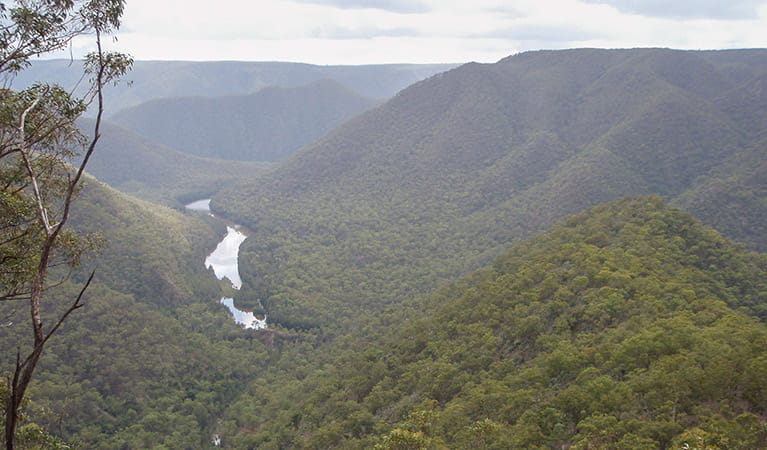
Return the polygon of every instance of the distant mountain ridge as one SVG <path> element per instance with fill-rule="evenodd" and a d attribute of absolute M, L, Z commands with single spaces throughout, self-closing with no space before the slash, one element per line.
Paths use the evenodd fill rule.
<path fill-rule="evenodd" d="M 107 88 L 108 116 L 121 110 L 153 99 L 177 97 L 238 95 L 255 93 L 268 86 L 297 87 L 322 79 L 333 79 L 364 96 L 381 99 L 389 98 L 397 92 L 415 82 L 437 73 L 453 68 L 457 64 L 395 64 L 348 66 L 320 66 L 302 63 L 214 61 L 204 62 L 182 61 L 136 61 L 131 72 L 125 78 L 126 83 Z M 33 62 L 32 66 L 19 74 L 15 81 L 15 86 L 25 86 L 37 81 L 49 81 L 58 82 L 68 89 L 74 88 L 81 76 L 81 66 L 79 61 L 59 60 L 39 60 Z"/>
<path fill-rule="evenodd" d="M 182 209 L 184 203 L 206 197 L 238 179 L 258 176 L 271 168 L 271 164 L 240 161 L 230 161 L 194 156 L 157 143 L 109 122 L 103 122 L 101 131 L 102 135 L 95 152 L 88 165 L 88 172 L 112 187 L 139 198 Z M 84 118 L 80 123 L 84 129 L 92 128 L 92 121 Z"/>
<path fill-rule="evenodd" d="M 756 249 L 767 249 L 766 237 L 752 232 L 767 211 L 764 190 L 766 151 L 758 131 L 767 128 L 764 114 L 745 113 L 760 110 L 760 99 L 742 93 L 767 74 L 767 50 L 699 52 L 658 49 L 609 50 L 536 51 L 513 56 L 494 64 L 468 64 L 412 85 L 383 105 L 342 125 L 265 177 L 237 186 L 213 200 L 213 207 L 260 232 L 245 244 L 242 254 L 244 278 L 272 307 L 272 317 L 321 316 L 328 303 L 339 309 L 352 303 L 371 307 L 431 289 L 443 281 L 479 266 L 511 241 L 537 231 L 567 215 L 627 195 L 660 194 L 683 206 L 690 196 L 717 182 L 742 201 L 737 218 L 726 213 L 728 206 L 704 195 L 695 201 L 704 223 L 718 216 L 726 233 Z M 725 174 L 716 172 L 725 166 L 734 168 Z"/>
<path fill-rule="evenodd" d="M 302 147 L 311 143 L 338 125 L 375 105 L 379 102 L 360 95 L 336 81 L 324 79 L 299 87 L 267 87 L 254 94 L 216 97 L 185 97 L 153 100 L 121 111 L 109 119 L 125 128 L 159 143 L 193 155 L 231 160 L 258 161 L 275 161 L 283 159 Z"/>

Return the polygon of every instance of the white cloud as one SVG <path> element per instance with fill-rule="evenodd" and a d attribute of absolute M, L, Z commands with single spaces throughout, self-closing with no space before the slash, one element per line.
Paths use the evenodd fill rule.
<path fill-rule="evenodd" d="M 672 1 L 664 0 L 584 0 L 593 3 L 609 4 L 623 12 L 644 15 L 652 17 L 660 17 L 682 19 L 753 19 L 758 17 L 759 8 L 765 4 L 762 0 L 676 0 Z"/>
<path fill-rule="evenodd" d="M 131 54 L 137 59 L 244 60 L 284 60 L 328 64 L 355 64 L 383 62 L 492 62 L 519 51 L 542 48 L 659 46 L 674 48 L 709 48 L 764 47 L 767 24 L 767 0 L 733 0 L 729 2 L 701 0 L 701 5 L 709 5 L 708 14 L 719 18 L 679 18 L 679 10 L 692 17 L 692 0 L 678 1 L 661 10 L 660 0 L 635 1 L 607 0 L 441 0 L 223 0 L 216 2 L 193 0 L 128 0 L 122 29 L 115 47 Z M 82 51 L 83 40 L 72 47 L 76 55 Z M 728 19 L 733 16 L 749 18 Z"/>
<path fill-rule="evenodd" d="M 376 9 L 400 13 L 419 13 L 428 12 L 429 9 L 427 5 L 416 0 L 295 0 L 300 2 L 320 4 L 343 9 Z"/>
<path fill-rule="evenodd" d="M 312 33 L 313 38 L 333 40 L 364 39 L 387 37 L 416 37 L 422 35 L 418 30 L 410 28 L 388 28 L 366 27 L 346 28 L 333 25 L 317 27 Z"/>

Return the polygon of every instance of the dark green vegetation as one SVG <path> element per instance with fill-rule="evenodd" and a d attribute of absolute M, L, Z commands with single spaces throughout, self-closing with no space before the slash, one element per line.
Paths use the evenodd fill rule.
<path fill-rule="evenodd" d="M 245 288 L 265 300 L 271 318 L 292 327 L 308 327 L 354 320 L 434 288 L 484 264 L 515 239 L 546 227 L 564 216 L 625 195 L 660 194 L 677 203 L 697 208 L 704 223 L 717 223 L 730 237 L 749 241 L 753 248 L 765 248 L 764 218 L 765 118 L 763 111 L 767 91 L 753 88 L 767 74 L 767 51 L 684 52 L 658 49 L 638 50 L 582 50 L 524 53 L 490 65 L 469 64 L 413 85 L 383 105 L 345 124 L 261 179 L 237 186 L 213 199 L 213 207 L 257 231 L 257 237 L 246 242 L 242 253 Z M 732 204 L 718 201 L 730 194 L 738 197 L 738 214 L 731 214 Z M 718 184 L 726 186 L 718 199 L 704 194 Z"/>
<path fill-rule="evenodd" d="M 272 168 L 270 164 L 244 161 L 229 161 L 193 156 L 159 144 L 110 123 L 105 123 L 98 151 L 89 163 L 89 171 L 99 179 L 122 191 L 142 199 L 153 201 L 179 208 L 188 202 L 208 197 L 213 193 L 237 180 L 251 179 Z M 82 124 L 89 124 L 89 120 L 83 120 Z"/>
<path fill-rule="evenodd" d="M 276 380 L 291 374 L 278 371 L 270 384 L 260 380 L 230 408 L 224 423 L 235 448 L 373 448 L 555 448 L 686 448 L 764 448 L 767 444 L 767 407 L 763 379 L 767 364 L 767 258 L 726 240 L 685 213 L 666 207 L 658 197 L 641 197 L 598 206 L 502 253 L 493 264 L 427 297 L 422 303 L 422 319 L 412 319 L 415 313 L 389 315 L 390 320 L 410 316 L 404 323 L 394 321 L 386 337 L 374 342 L 358 342 L 332 364 L 309 373 L 300 383 Z"/>
<path fill-rule="evenodd" d="M 413 83 L 434 74 L 453 68 L 455 64 L 394 64 L 351 66 L 321 66 L 297 63 L 275 62 L 244 62 L 224 61 L 212 62 L 156 61 L 137 61 L 127 79 L 132 82 L 132 86 L 119 86 L 106 90 L 109 103 L 107 117 L 123 109 L 159 98 L 199 96 L 219 96 L 252 94 L 268 86 L 297 87 L 324 79 L 335 80 L 366 97 L 385 99 Z M 65 86 L 75 86 L 81 75 L 77 67 L 67 60 L 39 60 L 18 76 L 17 85 L 25 86 L 40 80 L 49 80 Z"/>
<path fill-rule="evenodd" d="M 254 94 L 222 97 L 189 97 L 153 100 L 122 111 L 109 119 L 125 128 L 159 143 L 193 155 L 232 160 L 255 161 L 275 161 L 283 159 L 302 147 L 311 143 L 335 127 L 375 105 L 376 101 L 361 96 L 335 81 L 321 80 L 308 85 L 293 88 L 267 87 Z"/>
<path fill-rule="evenodd" d="M 217 426 L 216 419 L 228 403 L 239 395 L 239 388 L 268 357 L 262 344 L 243 335 L 215 302 L 207 300 L 167 313 L 161 312 L 133 296 L 111 290 L 97 283 L 89 291 L 86 300 L 87 306 L 67 324 L 56 339 L 50 341 L 46 356 L 41 361 L 38 378 L 30 391 L 33 404 L 27 412 L 34 422 L 79 448 L 100 449 L 131 448 L 206 448 Z M 49 302 L 66 302 L 79 286 L 65 285 L 47 298 Z M 14 339 L 20 326 L 0 328 L 2 341 Z M 8 362 L 12 357 L 12 348 L 3 347 L 3 359 Z"/>

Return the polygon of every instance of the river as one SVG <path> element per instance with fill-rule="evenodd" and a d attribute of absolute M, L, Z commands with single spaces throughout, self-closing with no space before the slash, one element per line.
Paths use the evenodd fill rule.
<path fill-rule="evenodd" d="M 228 279 L 234 289 L 239 290 L 242 284 L 238 268 L 238 255 L 241 244 L 247 239 L 247 235 L 242 232 L 239 225 L 233 224 L 227 224 L 227 232 L 212 252 L 204 259 L 205 268 L 212 268 L 218 280 Z M 220 302 L 228 308 L 233 317 L 234 321 L 246 329 L 267 329 L 266 316 L 262 319 L 257 317 L 252 311 L 241 310 L 235 306 L 233 297 L 221 297 Z M 187 204 L 186 209 L 203 212 L 215 217 L 210 210 L 210 199 L 204 199 Z"/>

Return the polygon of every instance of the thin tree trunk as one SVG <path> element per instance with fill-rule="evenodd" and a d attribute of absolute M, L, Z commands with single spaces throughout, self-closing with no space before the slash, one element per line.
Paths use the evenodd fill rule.
<path fill-rule="evenodd" d="M 40 312 L 40 300 L 42 295 L 44 283 L 47 275 L 49 256 L 53 245 L 53 241 L 58 233 L 48 233 L 42 250 L 37 273 L 31 287 L 30 302 L 30 313 L 34 337 L 33 341 L 34 347 L 28 357 L 22 362 L 20 358 L 20 348 L 17 352 L 16 363 L 12 382 L 9 387 L 9 400 L 6 413 L 6 428 L 5 433 L 7 450 L 13 450 L 16 430 L 18 421 L 18 411 L 42 352 L 45 340 Z"/>
<path fill-rule="evenodd" d="M 18 422 L 18 413 L 25 394 L 47 341 L 57 330 L 70 313 L 82 306 L 81 302 L 84 292 L 89 286 L 94 274 L 92 273 L 74 302 L 62 315 L 46 335 L 44 331 L 40 311 L 40 304 L 46 279 L 50 257 L 57 238 L 69 217 L 71 204 L 77 186 L 100 137 L 100 129 L 103 112 L 103 83 L 105 66 L 103 61 L 99 28 L 95 30 L 99 65 L 95 83 L 98 111 L 94 128 L 94 135 L 73 178 L 69 179 L 66 193 L 63 199 L 63 209 L 59 222 L 51 225 L 37 182 L 37 177 L 28 158 L 24 133 L 24 123 L 26 114 L 32 110 L 38 102 L 38 99 L 22 113 L 20 123 L 20 151 L 32 184 L 34 196 L 37 203 L 39 219 L 45 232 L 45 238 L 42 244 L 37 271 L 30 288 L 30 313 L 33 330 L 33 349 L 23 362 L 21 359 L 21 348 L 17 349 L 17 357 L 13 377 L 8 386 L 8 397 L 6 405 L 6 419 L 5 428 L 6 450 L 13 450 Z"/>

